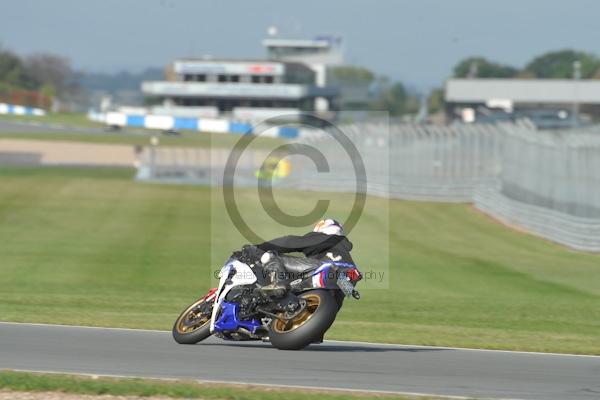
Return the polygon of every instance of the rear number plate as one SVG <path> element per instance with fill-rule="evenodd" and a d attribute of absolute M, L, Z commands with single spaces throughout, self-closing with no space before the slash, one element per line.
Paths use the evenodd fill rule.
<path fill-rule="evenodd" d="M 337 284 L 338 286 L 342 291 L 345 295 L 347 297 L 351 296 L 354 290 L 354 287 L 350 282 L 345 275 L 342 274 L 342 275 L 338 277 Z"/>

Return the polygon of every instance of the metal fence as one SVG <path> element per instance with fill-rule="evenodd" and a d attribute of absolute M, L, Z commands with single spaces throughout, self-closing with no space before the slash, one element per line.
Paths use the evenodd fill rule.
<path fill-rule="evenodd" d="M 583 218 L 600 218 L 600 132 L 593 134 L 585 131 L 565 132 L 532 132 L 518 130 L 504 136 L 504 149 L 502 153 L 501 190 L 503 194 L 512 199 L 528 204 Z"/>
<path fill-rule="evenodd" d="M 365 189 L 368 194 L 402 199 L 453 202 L 472 202 L 481 210 L 507 223 L 514 224 L 554 241 L 583 250 L 600 251 L 600 128 L 591 127 L 584 130 L 541 132 L 526 124 L 431 126 L 402 124 L 393 125 L 370 123 L 340 127 L 343 133 L 357 149 L 366 171 Z M 159 148 L 145 151 L 140 160 L 139 178 L 219 185 L 223 183 L 224 166 L 229 154 L 224 150 L 178 149 Z M 295 157 L 292 172 L 288 177 L 277 182 L 280 186 L 311 190 L 353 192 L 358 188 L 354 168 L 356 160 L 333 136 L 325 135 L 307 135 L 303 141 L 323 154 L 329 165 L 329 173 L 316 173 L 314 162 L 305 157 Z M 256 173 L 267 156 L 269 151 L 254 150 L 243 154 L 236 170 L 235 181 L 236 185 L 256 185 Z"/>
<path fill-rule="evenodd" d="M 480 125 L 468 125 L 445 127 L 406 124 L 398 125 L 374 124 L 342 126 L 341 131 L 355 144 L 366 167 L 369 194 L 405 199 L 453 202 L 467 202 L 472 200 L 475 189 L 483 184 L 490 183 L 496 179 L 500 171 L 500 159 L 503 131 L 497 127 Z M 353 190 L 355 186 L 355 179 L 345 154 L 340 154 L 339 146 L 334 146 L 335 139 L 331 137 L 314 138 L 309 142 L 318 147 L 334 165 L 331 170 L 346 172 L 346 174 L 327 174 L 315 180 L 298 179 L 307 189 L 344 190 Z"/>
<path fill-rule="evenodd" d="M 544 132 L 519 129 L 509 130 L 503 137 L 503 150 L 501 154 L 501 170 L 495 185 L 478 186 L 473 200 L 477 208 L 510 225 L 516 225 L 540 236 L 576 249 L 600 252 L 600 131 L 597 127 L 583 130 Z"/>

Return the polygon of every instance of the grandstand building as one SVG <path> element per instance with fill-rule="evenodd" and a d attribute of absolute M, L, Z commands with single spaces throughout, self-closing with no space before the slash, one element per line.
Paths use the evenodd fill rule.
<path fill-rule="evenodd" d="M 452 119 L 461 119 L 465 122 L 489 121 L 500 116 L 524 115 L 528 117 L 555 121 L 548 121 L 553 125 L 560 126 L 560 118 L 564 119 L 564 125 L 571 125 L 572 111 L 581 109 L 582 113 L 596 117 L 600 116 L 600 81 L 594 80 L 540 79 L 461 79 L 453 78 L 446 81 L 445 90 L 445 103 L 447 115 Z"/>
<path fill-rule="evenodd" d="M 319 38 L 311 40 L 270 37 L 262 42 L 267 50 L 268 58 L 264 60 L 190 59 L 177 60 L 167 67 L 166 80 L 142 82 L 142 91 L 148 103 L 155 104 L 151 111 L 156 114 L 190 117 L 223 117 L 249 121 L 262 119 L 277 115 L 297 116 L 303 111 L 316 111 L 329 119 L 338 107 L 339 89 L 327 83 L 327 68 L 332 65 L 342 64 L 343 60 L 338 39 Z"/>

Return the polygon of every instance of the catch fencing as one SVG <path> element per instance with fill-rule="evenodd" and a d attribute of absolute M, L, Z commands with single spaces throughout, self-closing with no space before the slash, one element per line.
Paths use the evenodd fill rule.
<path fill-rule="evenodd" d="M 494 181 L 499 173 L 502 134 L 498 127 L 466 125 L 445 127 L 405 124 L 401 125 L 371 124 L 342 126 L 341 130 L 357 148 L 366 168 L 368 194 L 404 199 L 431 201 L 456 202 L 467 202 L 472 201 L 475 189 L 481 185 Z M 329 162 L 334 164 L 330 169 L 338 174 L 325 174 L 309 181 L 302 176 L 295 179 L 307 189 L 342 191 L 351 191 L 355 189 L 355 177 L 347 161 L 347 155 L 341 154 L 339 148 L 332 144 L 336 139 L 331 135 L 304 140 L 321 150 Z M 308 170 L 304 167 L 300 172 Z"/>
<path fill-rule="evenodd" d="M 576 249 L 600 252 L 600 129 L 596 127 L 572 131 L 536 132 L 524 130 L 509 131 L 503 138 L 503 150 L 501 154 L 501 162 L 502 168 L 495 184 L 477 187 L 473 201 L 477 208 L 510 225 L 518 226 L 545 238 Z"/>
<path fill-rule="evenodd" d="M 546 238 L 581 250 L 600 251 L 600 127 L 591 127 L 581 130 L 542 132 L 525 123 L 489 125 L 455 125 L 444 127 L 423 125 L 367 123 L 339 127 L 343 133 L 357 149 L 366 172 L 364 187 L 367 194 L 402 199 L 450 202 L 473 202 L 478 209 L 506 223 L 518 226 Z M 140 159 L 139 179 L 222 185 L 229 151 L 223 150 L 156 148 L 145 150 Z M 278 186 L 321 191 L 355 192 L 359 186 L 354 169 L 356 162 L 332 135 L 304 135 L 300 142 L 319 150 L 329 164 L 328 173 L 316 173 L 314 162 L 305 157 L 293 158 L 291 175 L 276 182 Z M 235 174 L 235 185 L 256 185 L 257 172 L 270 152 L 264 150 L 254 150 L 242 153 Z"/>

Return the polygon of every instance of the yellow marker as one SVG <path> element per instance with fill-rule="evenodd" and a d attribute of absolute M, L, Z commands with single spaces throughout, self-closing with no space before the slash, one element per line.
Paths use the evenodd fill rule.
<path fill-rule="evenodd" d="M 265 161 L 260 169 L 256 173 L 257 178 L 260 180 L 269 180 L 275 178 L 284 178 L 290 175 L 291 171 L 291 163 L 287 160 L 282 158 L 276 157 L 271 157 Z"/>

